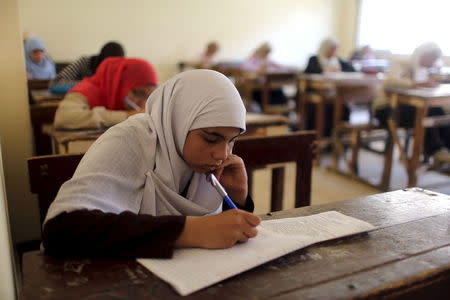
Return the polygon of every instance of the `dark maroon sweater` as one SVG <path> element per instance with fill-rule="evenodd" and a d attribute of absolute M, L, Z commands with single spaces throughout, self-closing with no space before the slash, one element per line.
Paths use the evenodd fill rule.
<path fill-rule="evenodd" d="M 84 209 L 68 213 L 64 212 L 46 222 L 43 231 L 42 239 L 46 254 L 55 256 L 102 257 L 143 258 L 147 257 L 168 258 L 173 257 L 174 243 L 182 232 L 186 218 L 185 216 L 162 216 L 140 215 L 127 211 L 119 214 L 105 213 L 99 210 L 88 210 Z M 245 206 L 239 208 L 253 213 L 254 204 L 251 198 L 247 197 Z M 223 210 L 230 209 L 224 201 Z"/>

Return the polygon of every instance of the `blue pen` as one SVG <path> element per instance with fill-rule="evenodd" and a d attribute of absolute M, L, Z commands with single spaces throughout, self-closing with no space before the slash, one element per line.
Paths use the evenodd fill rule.
<path fill-rule="evenodd" d="M 223 199 L 228 205 L 231 209 L 238 209 L 237 207 L 231 199 L 226 192 L 224 188 L 219 182 L 215 176 L 214 174 L 210 173 L 206 175 L 206 178 L 223 198 Z"/>

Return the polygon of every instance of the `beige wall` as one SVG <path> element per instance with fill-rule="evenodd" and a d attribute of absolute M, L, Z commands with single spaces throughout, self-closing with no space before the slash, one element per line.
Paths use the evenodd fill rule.
<path fill-rule="evenodd" d="M 220 59 L 245 59 L 261 41 L 270 41 L 274 46 L 273 58 L 283 63 L 295 65 L 303 67 L 309 55 L 315 52 L 321 39 L 328 36 L 334 36 L 345 39 L 345 43 L 349 42 L 345 33 L 348 24 L 337 20 L 344 14 L 340 8 L 342 2 L 346 6 L 357 0 L 228 0 L 224 1 L 206 0 L 85 0 L 71 1 L 49 0 L 19 0 L 23 31 L 33 32 L 44 39 L 54 60 L 73 60 L 84 54 L 95 54 L 104 42 L 110 40 L 120 40 L 126 47 L 127 55 L 146 58 L 154 64 L 163 80 L 167 79 L 175 73 L 178 60 L 191 60 L 198 57 L 204 45 L 210 40 L 216 40 L 221 44 Z M 341 22 L 346 29 L 339 29 Z M 343 44 L 342 48 L 346 50 L 348 46 Z"/>
<path fill-rule="evenodd" d="M 0 57 L 0 83 L 2 115 L 0 119 L 0 133 L 8 203 L 12 222 L 11 224 L 14 240 L 19 242 L 39 237 L 40 232 L 37 205 L 36 201 L 29 191 L 28 178 L 26 164 L 26 158 L 32 155 L 32 147 L 28 100 L 27 99 L 25 72 L 18 5 L 16 0 L 1 0 L 0 5 L 0 42 L 2 53 Z"/>
<path fill-rule="evenodd" d="M 8 206 L 6 202 L 6 192 L 4 188 L 4 181 L 3 170 L 2 157 L 0 152 L 0 269 L 2 273 L 0 281 L 0 299 L 14 299 L 15 295 L 14 277 L 13 273 L 12 254 L 12 248 L 10 235 L 9 228 L 9 222 L 7 210 Z M 1 151 L 1 145 L 0 148 Z"/>
<path fill-rule="evenodd" d="M 340 46 L 339 53 L 342 57 L 347 58 L 350 56 L 353 51 L 356 44 L 357 16 L 358 18 L 358 0 L 337 0 L 339 1 L 334 1 L 335 5 L 335 9 L 337 13 L 336 24 L 337 31 L 336 36 L 337 40 L 340 42 Z"/>

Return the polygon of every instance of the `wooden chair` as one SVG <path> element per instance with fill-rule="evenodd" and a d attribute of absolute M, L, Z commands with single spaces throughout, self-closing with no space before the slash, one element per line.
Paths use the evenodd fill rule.
<path fill-rule="evenodd" d="M 252 183 L 252 171 L 259 168 L 263 168 L 270 164 L 284 163 L 289 162 L 295 162 L 297 167 L 296 174 L 296 179 L 295 206 L 297 207 L 310 205 L 312 162 L 314 158 L 314 149 L 315 133 L 308 131 L 295 132 L 295 133 L 277 136 L 257 137 L 243 137 L 238 140 L 234 147 L 233 152 L 244 160 L 249 178 L 249 192 L 251 189 Z M 284 167 L 275 167 L 272 171 L 271 211 L 282 210 L 284 171 Z"/>
<path fill-rule="evenodd" d="M 51 140 L 49 136 L 45 135 L 42 130 L 42 126 L 45 124 L 52 124 L 54 120 L 55 114 L 59 103 L 44 103 L 42 104 L 34 104 L 30 105 L 30 117 L 33 130 L 33 134 L 35 147 L 35 155 L 44 155 L 51 154 L 52 152 Z"/>
<path fill-rule="evenodd" d="M 28 89 L 31 90 L 48 89 L 49 87 L 50 80 L 33 79 L 29 79 L 31 80 L 28 80 Z"/>
<path fill-rule="evenodd" d="M 278 72 L 276 73 L 268 73 L 264 75 L 262 90 L 262 112 L 265 113 L 279 114 L 283 114 L 287 113 L 291 111 L 295 111 L 299 101 L 295 100 L 296 106 L 293 106 L 288 104 L 282 105 L 276 105 L 270 104 L 270 93 L 272 89 L 277 88 L 281 89 L 283 85 L 294 85 L 298 88 L 298 72 Z"/>
<path fill-rule="evenodd" d="M 83 155 L 84 154 L 77 154 L 73 155 L 53 155 L 33 157 L 28 160 L 28 167 L 31 192 L 37 194 L 38 200 L 41 225 L 44 220 L 48 209 L 55 197 L 61 185 L 72 177 Z"/>

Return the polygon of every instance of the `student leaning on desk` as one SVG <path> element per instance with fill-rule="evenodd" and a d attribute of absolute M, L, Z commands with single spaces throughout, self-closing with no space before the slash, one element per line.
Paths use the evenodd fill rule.
<path fill-rule="evenodd" d="M 421 45 L 415 49 L 410 59 L 396 62 L 394 63 L 383 84 L 385 86 L 380 91 L 374 102 L 374 106 L 375 116 L 383 127 L 387 127 L 387 120 L 390 110 L 384 88 L 393 87 L 408 88 L 435 87 L 439 84 L 433 80 L 431 75 L 433 71 L 440 66 L 442 53 L 441 49 L 434 43 L 429 42 Z M 450 148 L 450 126 L 442 126 L 438 128 L 428 128 L 425 130 L 424 145 L 424 153 L 428 156 L 435 155 L 442 151 L 447 153 Z M 414 127 L 415 117 L 415 107 L 400 104 L 398 108 L 398 118 L 399 126 L 409 128 Z M 430 107 L 428 110 L 428 116 L 437 116 L 446 114 L 441 107 Z"/>
<path fill-rule="evenodd" d="M 50 92 L 57 94 L 64 94 L 66 93 L 83 79 L 91 76 L 95 74 L 98 67 L 107 57 L 125 57 L 125 52 L 121 44 L 114 42 L 108 42 L 102 47 L 100 52 L 98 55 L 88 56 L 83 56 L 63 69 L 50 83 Z"/>
<path fill-rule="evenodd" d="M 157 75 L 155 70 L 152 65 L 142 59 L 115 57 L 111 57 L 102 62 L 94 75 L 84 79 L 68 93 L 58 107 L 55 116 L 54 124 L 55 128 L 71 129 L 94 128 L 103 128 L 112 126 L 125 120 L 129 116 L 143 111 L 147 98 L 156 87 L 157 83 Z"/>
<path fill-rule="evenodd" d="M 253 211 L 254 203 L 248 196 L 246 171 L 242 158 L 232 154 L 234 140 L 245 131 L 245 108 L 237 90 L 230 80 L 220 73 L 209 70 L 194 70 L 181 73 L 165 83 L 153 92 L 147 101 L 145 114 L 138 114 L 109 129 L 91 146 L 81 161 L 72 179 L 63 184 L 55 200 L 50 207 L 43 226 L 43 244 L 47 253 L 53 255 L 79 256 L 152 257 L 171 257 L 175 247 L 228 248 L 239 242 L 244 242 L 257 234 L 256 226 L 260 223 L 259 217 L 248 212 Z M 213 172 L 239 208 L 229 210 L 223 199 L 206 179 L 205 175 Z"/>

